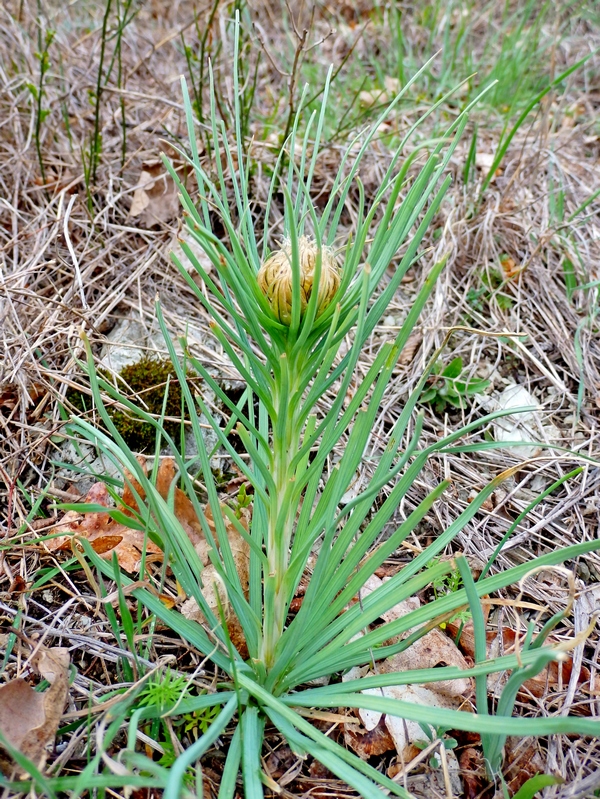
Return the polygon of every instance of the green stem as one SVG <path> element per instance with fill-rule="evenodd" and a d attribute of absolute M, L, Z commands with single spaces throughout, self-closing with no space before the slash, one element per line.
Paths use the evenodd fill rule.
<path fill-rule="evenodd" d="M 106 5 L 102 25 L 100 56 L 97 74 L 94 115 L 94 125 L 92 139 L 90 147 L 90 184 L 88 188 L 88 201 L 91 202 L 91 193 L 94 189 L 96 183 L 97 169 L 101 147 L 100 140 L 100 123 L 101 101 L 103 89 L 102 80 L 108 30 L 108 23 L 110 15 L 112 0 L 106 0 Z"/>
<path fill-rule="evenodd" d="M 265 577 L 265 606 L 262 659 L 267 670 L 274 664 L 276 648 L 284 628 L 288 605 L 284 579 L 289 565 L 290 549 L 296 510 L 291 500 L 295 477 L 292 462 L 300 446 L 300 422 L 298 415 L 300 392 L 297 377 L 300 373 L 298 362 L 283 354 L 280 361 L 281 368 L 273 402 L 276 414 L 273 420 L 273 468 L 272 473 L 275 489 L 269 505 L 267 535 L 267 551 L 268 573 Z"/>

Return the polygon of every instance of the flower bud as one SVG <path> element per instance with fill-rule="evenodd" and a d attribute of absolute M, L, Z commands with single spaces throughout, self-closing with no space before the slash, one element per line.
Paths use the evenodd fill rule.
<path fill-rule="evenodd" d="M 281 248 L 270 256 L 261 267 L 257 276 L 259 286 L 270 302 L 273 311 L 278 320 L 285 325 L 290 326 L 292 311 L 292 249 L 290 240 L 285 240 Z M 299 237 L 298 247 L 300 266 L 300 308 L 303 317 L 312 293 L 318 250 L 316 243 L 306 237 Z M 340 285 L 339 269 L 334 255 L 330 248 L 323 246 L 321 250 L 321 267 L 316 314 L 317 318 L 327 308 Z"/>

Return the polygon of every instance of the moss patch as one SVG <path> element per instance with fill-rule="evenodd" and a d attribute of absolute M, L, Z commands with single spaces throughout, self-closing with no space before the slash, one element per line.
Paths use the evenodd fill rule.
<path fill-rule="evenodd" d="M 168 394 L 165 411 L 165 417 L 174 417 L 172 421 L 165 420 L 163 424 L 164 430 L 178 443 L 181 426 L 182 408 L 182 393 L 175 369 L 170 360 L 156 358 L 146 355 L 141 360 L 122 369 L 117 384 L 119 392 L 143 410 L 157 416 L 161 415 L 168 382 Z M 156 431 L 152 425 L 138 418 L 132 413 L 108 406 L 107 410 L 113 422 L 129 447 L 135 451 L 153 450 L 155 445 Z M 90 410 L 90 396 L 74 389 L 67 392 L 67 399 L 72 405 L 83 413 Z M 97 374 L 107 380 L 113 380 L 108 370 L 99 369 Z M 189 418 L 186 411 L 185 418 Z"/>

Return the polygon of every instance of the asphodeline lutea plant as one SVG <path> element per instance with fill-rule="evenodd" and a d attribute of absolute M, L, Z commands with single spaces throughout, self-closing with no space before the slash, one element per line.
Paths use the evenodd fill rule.
<path fill-rule="evenodd" d="M 179 757 L 167 775 L 151 770 L 166 799 L 187 795 L 183 777 L 228 729 L 232 731 L 219 794 L 220 799 L 233 798 L 240 768 L 247 799 L 263 796 L 261 753 L 265 724 L 273 725 L 299 756 L 311 755 L 365 797 L 379 799 L 382 790 L 407 798 L 406 790 L 317 729 L 297 708 L 366 708 L 431 725 L 480 732 L 491 773 L 499 772 L 506 735 L 597 734 L 598 721 L 571 717 L 511 718 L 518 686 L 562 653 L 543 644 L 553 624 L 538 632 L 531 626 L 518 654 L 488 659 L 480 596 L 493 594 L 543 565 L 548 567 L 600 547 L 596 540 L 552 552 L 504 572 L 475 581 L 463 557 L 450 561 L 437 558 L 511 470 L 495 478 L 433 541 L 384 584 L 355 603 L 365 583 L 417 528 L 448 486 L 441 482 L 396 526 L 390 522 L 430 457 L 460 449 L 459 440 L 506 412 L 493 413 L 426 447 L 419 446 L 423 418 L 414 408 L 440 352 L 435 353 L 416 388 L 406 399 L 383 450 L 371 444 L 371 434 L 399 357 L 444 264 L 420 260 L 430 270 L 396 338 L 382 342 L 365 374 L 356 380 L 359 358 L 409 268 L 421 258 L 423 237 L 440 208 L 451 180 L 447 167 L 467 122 L 469 107 L 457 116 L 441 139 L 411 145 L 418 122 L 401 137 L 376 195 L 367 199 L 358 175 L 361 162 L 381 124 L 411 85 L 411 81 L 383 114 L 345 150 L 321 212 L 311 200 L 328 97 L 330 75 L 323 91 L 321 113 L 298 115 L 275 167 L 266 204 L 259 209 L 252 196 L 251 158 L 242 147 L 239 119 L 233 144 L 219 120 L 213 95 L 211 111 L 215 175 L 210 175 L 198 156 L 194 118 L 186 86 L 182 83 L 189 137 L 189 152 L 181 152 L 196 180 L 193 198 L 175 170 L 167 164 L 180 192 L 187 232 L 180 246 L 196 274 L 192 276 L 175 253 L 173 259 L 212 322 L 212 333 L 247 388 L 236 404 L 183 339 L 183 358 L 170 339 L 158 304 L 157 313 L 184 396 L 199 454 L 186 460 L 158 421 L 118 394 L 110 383 L 96 377 L 90 353 L 88 369 L 96 405 L 110 436 L 79 419 L 72 428 L 96 445 L 141 484 L 146 496 L 137 522 L 164 550 L 174 577 L 205 614 L 205 625 L 186 619 L 143 586 L 129 587 L 130 594 L 219 668 L 224 676 L 215 693 L 185 700 L 181 713 L 211 706 L 222 708 L 203 735 Z M 157 448 L 168 445 L 178 465 L 177 479 L 191 499 L 210 547 L 210 557 L 246 638 L 248 656 L 245 660 L 230 640 L 224 607 L 214 612 L 203 594 L 203 566 L 174 511 L 174 483 L 168 499 L 162 499 L 153 482 L 156 472 L 147 476 L 112 424 L 101 399 L 105 391 L 157 429 Z M 472 616 L 478 645 L 475 667 L 466 671 L 448 667 L 379 675 L 314 687 L 311 683 L 404 651 L 425 633 L 467 607 Z M 475 680 L 477 713 L 425 707 L 364 692 L 392 685 L 435 682 L 469 676 Z M 248 532 L 232 508 L 220 501 L 199 417 L 209 422 L 220 444 L 254 490 Z M 368 627 L 390 609 L 458 568 L 463 585 L 393 622 Z M 200 374 L 232 417 L 225 429 L 204 400 L 185 383 L 186 368 Z M 246 541 L 250 553 L 247 585 L 238 573 L 228 533 L 232 528 Z M 513 670 L 494 715 L 488 707 L 486 675 Z M 373 465 L 371 480 L 349 501 L 342 502 L 367 452 Z M 273 253 L 268 250 L 275 195 L 283 196 L 284 220 Z M 342 231 L 342 216 L 352 190 L 355 209 L 352 236 Z M 204 486 L 214 525 L 210 526 L 194 489 L 194 473 Z M 115 569 L 84 543 L 89 559 L 113 580 Z M 300 609 L 292 615 L 289 608 L 302 578 L 307 585 Z M 246 454 L 235 450 L 228 435 L 234 424 Z M 211 271 L 195 255 L 190 239 L 200 246 L 212 265 Z M 234 69 L 234 100 L 241 94 Z M 133 581 L 121 573 L 119 586 Z M 140 772 L 140 755 L 130 765 Z"/>

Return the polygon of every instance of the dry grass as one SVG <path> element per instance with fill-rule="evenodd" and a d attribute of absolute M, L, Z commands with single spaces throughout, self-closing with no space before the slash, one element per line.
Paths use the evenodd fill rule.
<path fill-rule="evenodd" d="M 157 331 L 152 302 L 159 292 L 172 331 L 183 332 L 189 321 L 199 330 L 199 357 L 231 379 L 237 377 L 210 335 L 205 316 L 167 257 L 181 229 L 170 198 L 157 188 L 157 221 L 128 213 L 144 165 L 159 157 L 162 139 L 181 143 L 186 139 L 177 77 L 188 70 L 181 41 L 195 42 L 194 16 L 209 13 L 201 4 L 155 0 L 141 4 L 123 32 L 120 87 L 115 66 L 100 99 L 101 150 L 95 185 L 86 184 L 85 164 L 94 130 L 94 108 L 88 95 L 96 90 L 101 49 L 102 3 L 64 4 L 9 0 L 0 11 L 0 233 L 0 522 L 5 537 L 31 532 L 30 506 L 47 490 L 59 450 L 67 388 L 78 379 L 82 329 L 90 335 L 96 354 L 117 322 L 132 313 L 148 331 Z M 453 479 L 446 503 L 429 516 L 422 535 L 435 535 L 490 478 L 522 459 L 521 467 L 456 541 L 473 562 L 487 560 L 513 519 L 551 484 L 579 464 L 586 468 L 538 505 L 519 526 L 495 564 L 504 568 L 555 548 L 598 537 L 600 519 L 599 482 L 600 354 L 597 289 L 566 291 L 564 264 L 571 262 L 579 286 L 600 279 L 600 200 L 576 213 L 600 185 L 600 57 L 597 53 L 559 89 L 547 95 L 516 134 L 497 174 L 478 204 L 477 195 L 485 171 L 477 167 L 466 185 L 462 175 L 470 144 L 467 137 L 453 156 L 454 183 L 426 241 L 427 249 L 373 335 L 373 352 L 403 318 L 430 265 L 448 254 L 448 262 L 410 349 L 401 360 L 371 441 L 375 454 L 428 359 L 454 326 L 443 361 L 460 355 L 470 374 L 490 378 L 489 395 L 514 382 L 524 385 L 542 407 L 543 425 L 556 427 L 555 447 L 524 460 L 515 449 L 456 454 L 430 464 L 430 486 L 443 476 Z M 106 617 L 92 614 L 94 602 L 83 574 L 63 575 L 40 594 L 19 593 L 18 575 L 29 583 L 39 568 L 59 562 L 25 544 L 3 552 L 0 596 L 5 621 L 10 623 L 19 608 L 23 629 L 66 642 L 79 669 L 67 721 L 118 682 L 113 664 L 132 655 L 115 643 Z M 286 96 L 296 39 L 285 7 L 251 2 L 251 14 L 258 26 L 249 35 L 256 53 L 262 52 L 251 126 L 257 217 L 265 197 L 266 174 L 274 159 L 274 141 L 285 127 L 290 104 Z M 385 26 L 371 20 L 368 34 L 359 35 L 372 7 L 318 5 L 296 27 L 309 29 L 304 63 L 355 64 L 388 45 Z M 544 795 L 562 798 L 592 796 L 599 785 L 600 743 L 555 738 L 540 748 L 546 771 L 561 773 L 567 784 Z M 547 54 L 554 75 L 600 45 L 600 20 L 590 4 L 587 15 L 560 16 L 560 36 Z M 591 671 L 591 694 L 576 691 L 578 675 L 551 696 L 554 710 L 597 714 L 599 636 L 596 631 L 575 651 L 575 664 Z M 367 193 L 377 188 L 389 159 L 386 137 L 414 122 L 430 98 L 418 96 L 391 120 L 360 173 Z M 216 55 L 216 80 L 225 107 L 233 91 L 227 68 L 233 44 L 226 33 L 226 5 L 214 17 L 209 43 Z M 36 104 L 27 83 L 39 84 L 39 29 L 56 31 L 41 104 L 50 112 L 41 124 L 39 138 L 45 185 L 36 149 Z M 198 669 L 201 661 L 178 641 L 158 635 L 148 668 L 175 657 L 180 670 Z M 465 411 L 439 415 L 427 411 L 425 443 L 481 414 L 477 399 Z M 475 112 L 479 154 L 493 153 L 502 131 L 498 118 L 487 108 Z M 524 596 L 557 611 L 565 605 L 564 583 L 530 580 Z M 440 46 L 440 30 L 429 40 L 415 10 L 405 10 L 406 38 L 424 58 Z M 339 134 L 318 166 L 316 203 L 325 195 L 347 141 Z M 594 555 L 572 565 L 581 596 L 600 581 L 600 559 Z M 586 628 L 588 616 L 580 599 L 559 632 L 565 638 Z M 474 52 L 483 51 L 494 19 L 482 15 L 475 26 Z M 74 734 L 54 765 L 62 767 L 81 754 L 81 733 Z M 417 502 L 426 487 L 416 484 L 408 502 Z M 346 224 L 350 232 L 355 209 L 349 201 Z M 40 510 L 63 492 L 50 490 Z M 109 40 L 104 72 L 116 46 Z M 271 230 L 272 244 L 280 235 L 276 218 Z M 557 32 L 543 28 L 549 42 Z M 521 334 L 518 341 L 497 334 Z M 365 373 L 372 352 L 364 352 Z"/>

